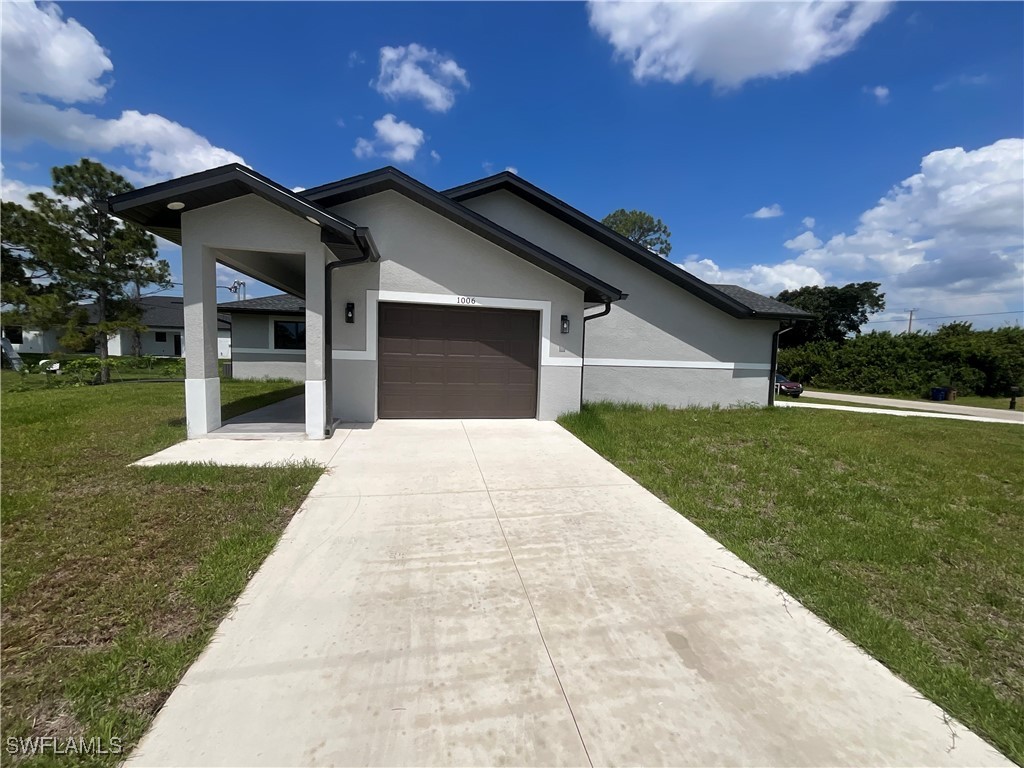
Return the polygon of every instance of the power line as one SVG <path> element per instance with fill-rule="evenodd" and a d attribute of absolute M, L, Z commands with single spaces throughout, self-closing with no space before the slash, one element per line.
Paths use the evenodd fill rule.
<path fill-rule="evenodd" d="M 1024 314 L 1024 310 L 984 313 L 926 317 L 924 318 L 918 318 L 918 322 L 924 322 L 932 320 L 978 317 L 1013 314 Z M 864 324 L 894 323 L 895 322 L 901 323 L 905 321 L 904 317 L 895 319 L 871 321 Z"/>

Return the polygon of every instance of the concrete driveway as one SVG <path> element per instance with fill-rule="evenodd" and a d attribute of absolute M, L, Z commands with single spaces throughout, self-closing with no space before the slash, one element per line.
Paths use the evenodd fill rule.
<path fill-rule="evenodd" d="M 325 475 L 206 650 L 175 690 L 131 760 L 131 765 L 849 765 L 1011 765 L 990 747 L 834 632 L 696 528 L 555 424 L 532 421 L 393 421 L 347 432 Z"/>

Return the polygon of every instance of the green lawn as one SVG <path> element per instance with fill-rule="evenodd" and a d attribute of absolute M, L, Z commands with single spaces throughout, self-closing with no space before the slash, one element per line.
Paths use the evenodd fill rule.
<path fill-rule="evenodd" d="M 126 464 L 184 438 L 183 384 L 120 384 L 111 386 L 21 390 L 24 380 L 5 370 L 2 377 L 2 591 L 2 729 L 5 737 L 45 736 L 121 738 L 127 753 L 185 670 L 206 644 L 214 627 L 277 541 L 281 531 L 321 473 L 320 467 L 228 468 L 197 465 L 133 468 Z M 301 392 L 301 387 L 276 382 L 223 381 L 224 416 L 234 415 Z M 51 754 L 23 761 L 34 765 L 115 764 L 125 755 L 55 757 Z M 16 763 L 4 744 L 3 765 Z"/>
<path fill-rule="evenodd" d="M 1024 449 L 1024 430 L 1020 426 L 925 419 L 915 420 L 811 409 L 668 410 L 596 405 L 560 419 L 563 425 L 956 717 L 1024 765 Z"/>

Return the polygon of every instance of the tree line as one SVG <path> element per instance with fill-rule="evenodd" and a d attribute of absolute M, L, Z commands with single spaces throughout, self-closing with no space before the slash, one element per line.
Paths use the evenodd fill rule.
<path fill-rule="evenodd" d="M 170 265 L 158 256 L 155 238 L 140 227 L 107 215 L 104 202 L 111 196 L 133 190 L 132 184 L 100 163 L 83 158 L 79 163 L 51 169 L 53 197 L 36 191 L 28 196 L 30 207 L 7 201 L 0 203 L 0 225 L 2 229 L 2 323 L 44 330 L 61 329 L 60 344 L 71 351 L 95 348 L 100 362 L 100 382 L 109 383 L 108 338 L 120 329 L 143 331 L 141 299 L 145 292 L 170 288 Z"/>

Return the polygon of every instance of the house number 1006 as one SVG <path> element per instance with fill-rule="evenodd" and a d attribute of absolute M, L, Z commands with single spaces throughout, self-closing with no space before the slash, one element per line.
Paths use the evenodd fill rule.
<path fill-rule="evenodd" d="M 457 304 L 469 305 L 473 305 L 477 304 L 477 299 L 473 297 L 458 296 L 457 299 Z"/>

